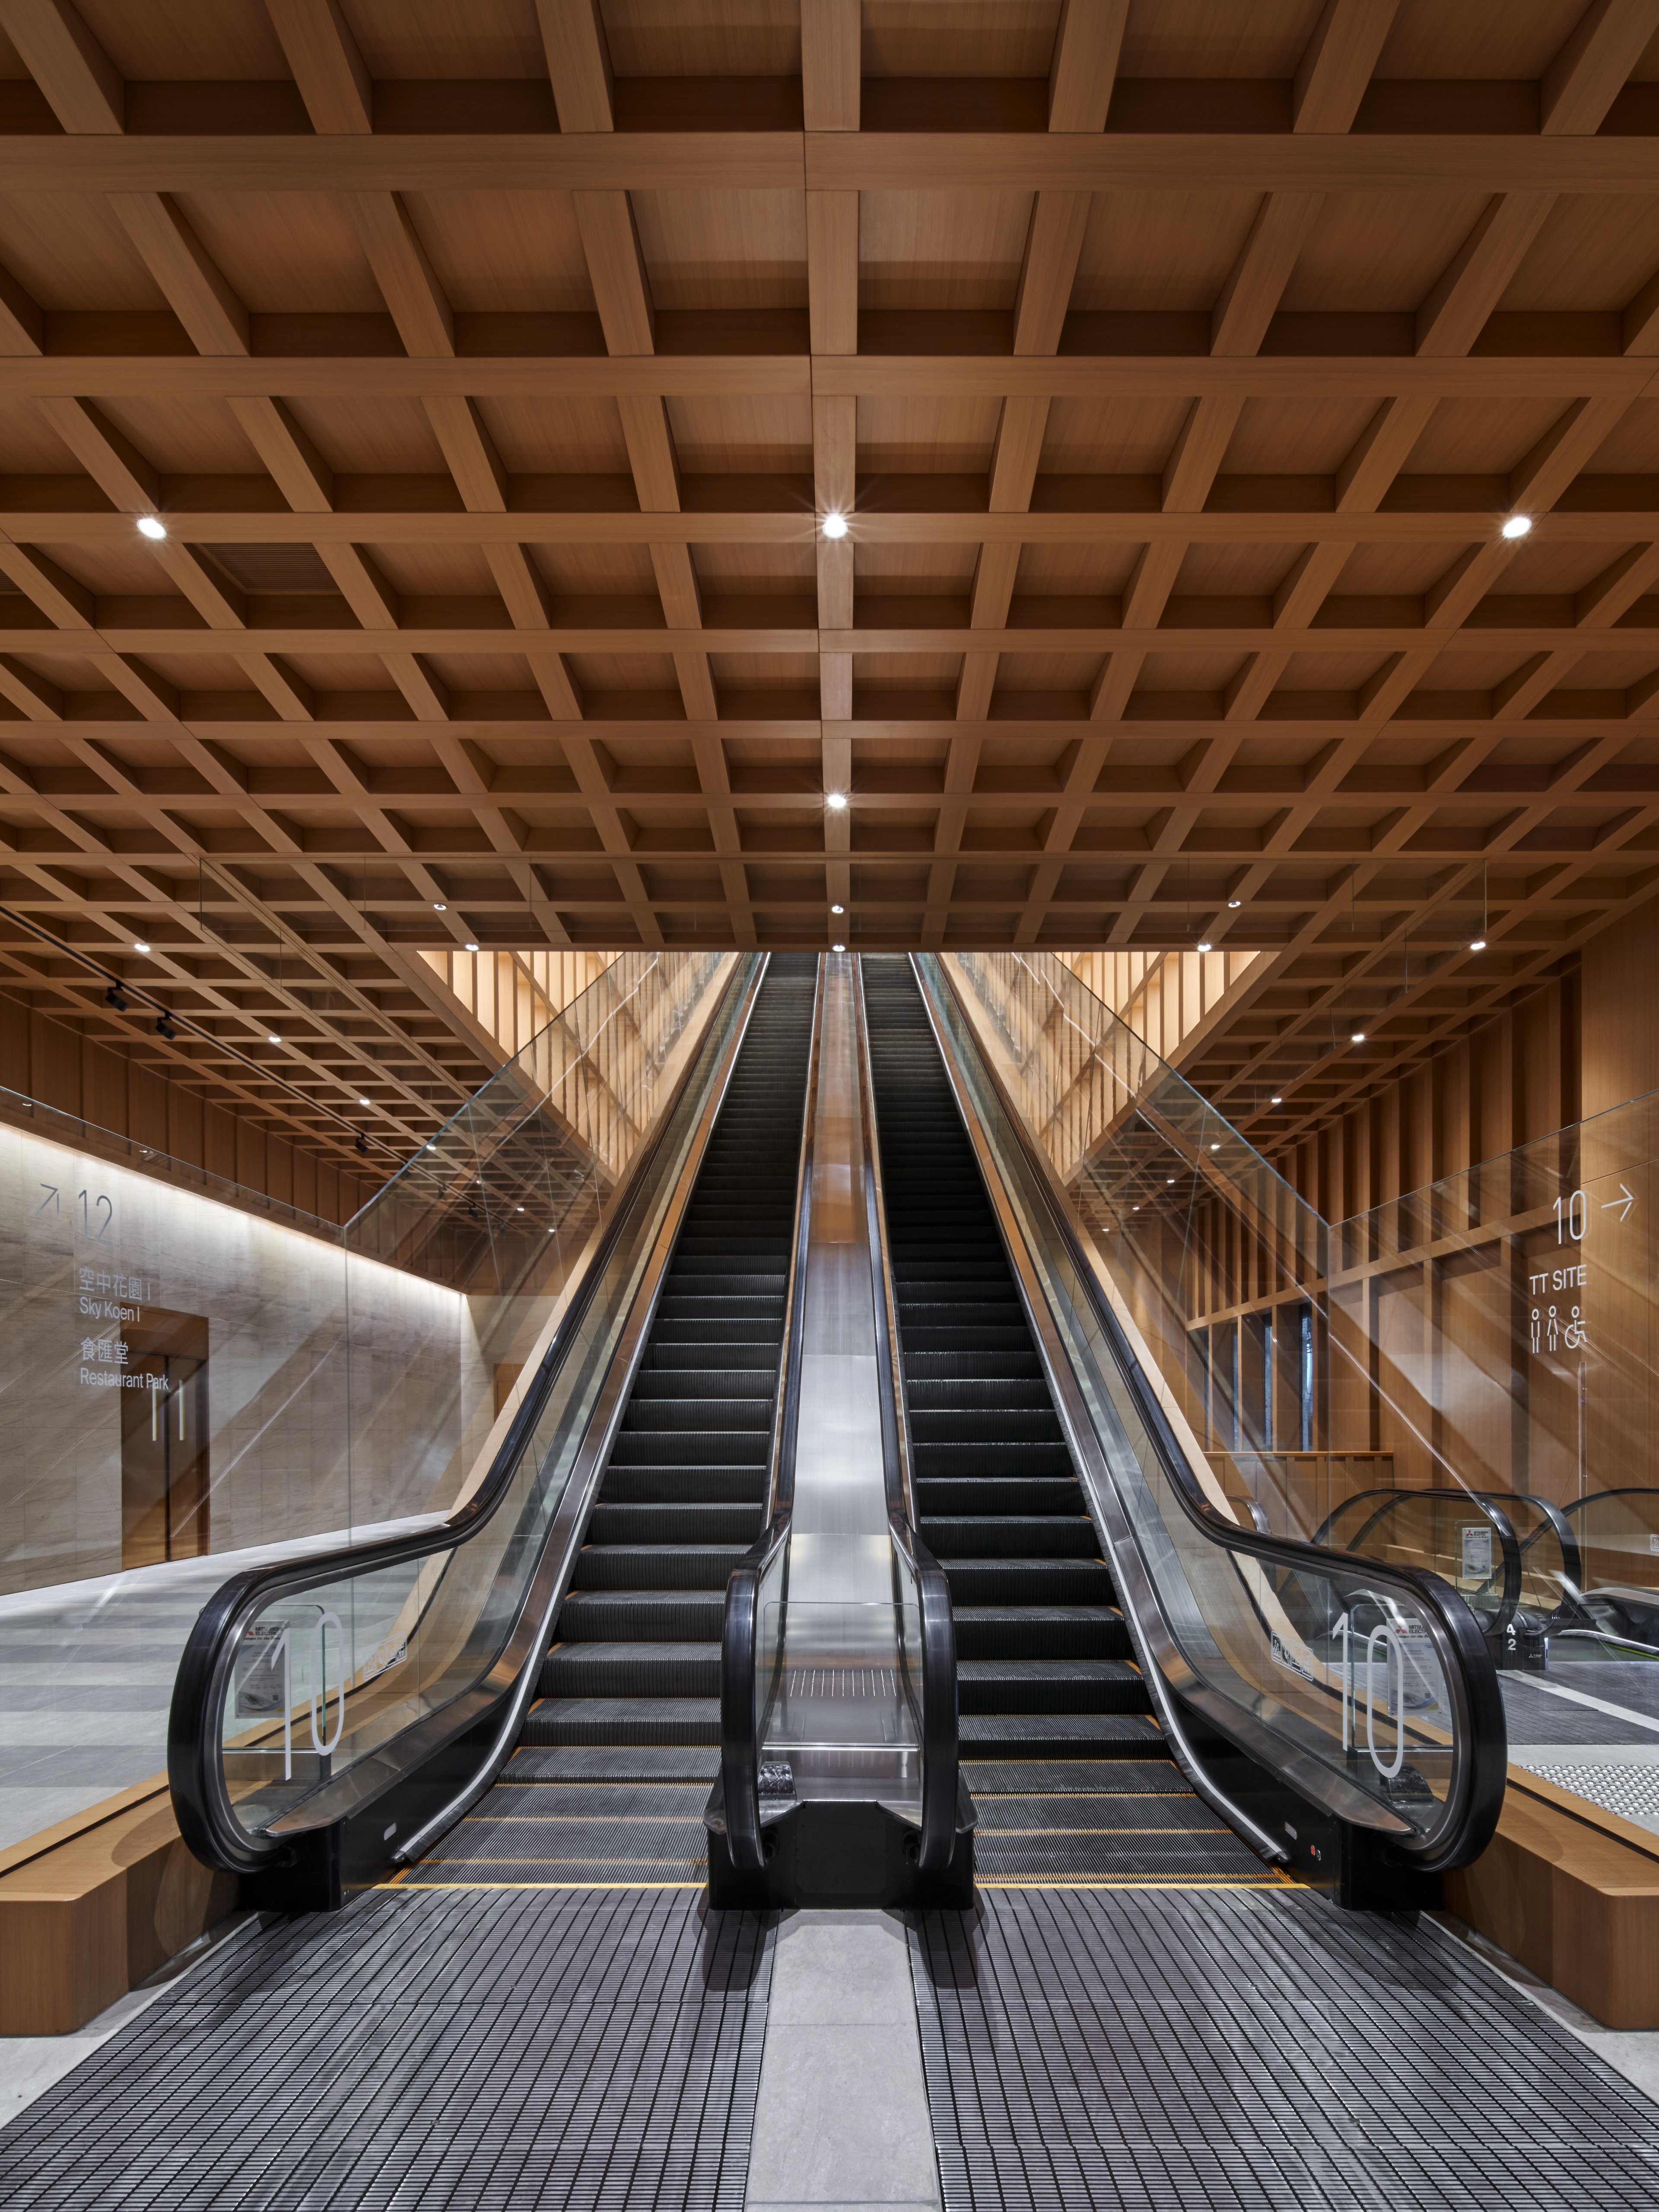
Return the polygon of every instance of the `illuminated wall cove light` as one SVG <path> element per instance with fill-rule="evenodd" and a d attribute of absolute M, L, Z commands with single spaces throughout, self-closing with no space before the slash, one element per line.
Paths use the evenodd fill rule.
<path fill-rule="evenodd" d="M 1513 515 L 1504 522 L 1501 528 L 1501 535 L 1507 540 L 1518 540 L 1529 533 L 1533 526 L 1530 517 L 1523 515 Z"/>
<path fill-rule="evenodd" d="M 141 534 L 150 539 L 157 541 L 165 539 L 168 534 L 166 527 L 156 517 L 146 515 L 138 519 L 137 526 Z"/>

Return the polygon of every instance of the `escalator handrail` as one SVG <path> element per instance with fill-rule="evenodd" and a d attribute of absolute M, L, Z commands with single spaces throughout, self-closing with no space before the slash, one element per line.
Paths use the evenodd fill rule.
<path fill-rule="evenodd" d="M 1372 1500 L 1378 1501 L 1358 1530 L 1340 1547 L 1329 1548 L 1367 1557 L 1361 1548 L 1375 1528 L 1405 1500 L 1424 1498 L 1450 1503 L 1483 1513 L 1498 1538 L 1502 1565 L 1502 1583 L 1490 1632 L 1501 1637 L 1514 1620 L 1521 1597 L 1522 1577 L 1520 1540 L 1513 1523 L 1494 1494 L 1441 1486 L 1401 1489 L 1381 1486 L 1352 1494 L 1332 1510 L 1314 1533 L 1311 1541 L 1324 1548 L 1331 1528 L 1349 1508 Z"/>
<path fill-rule="evenodd" d="M 1421 1844 L 1407 1835 L 1393 1844 L 1411 1863 L 1431 1872 L 1466 1864 L 1484 1849 L 1496 1831 L 1507 1781 L 1507 1727 L 1497 1669 L 1473 1610 L 1448 1581 L 1429 1571 L 1392 1565 L 1296 1540 L 1267 1535 L 1228 1519 L 1208 1500 L 1193 1474 L 1158 1395 L 1101 1285 L 1056 1186 L 1054 1171 L 1007 1093 L 998 1072 L 975 1043 L 981 1067 L 1030 1168 L 1054 1231 L 1066 1248 L 1097 1323 L 1184 1517 L 1205 1539 L 1273 1568 L 1329 1580 L 1334 1568 L 1349 1571 L 1359 1584 L 1391 1583 L 1406 1589 L 1420 1607 L 1437 1647 L 1449 1690 L 1459 1705 L 1457 1741 L 1468 1752 L 1454 1774 L 1462 1780 L 1455 1805 L 1449 1791 L 1445 1821 Z M 931 960 L 970 1038 L 974 1025 L 955 981 L 937 955 L 910 956 L 920 982 L 922 959 Z M 921 992 L 931 1025 L 937 1027 L 925 982 Z"/>
<path fill-rule="evenodd" d="M 890 1538 L 917 1588 L 921 1665 L 922 1816 L 917 1865 L 926 1872 L 948 1868 L 956 1848 L 959 1761 L 958 1689 L 953 1615 L 947 1577 L 920 1536 L 914 1487 L 914 1465 L 887 1221 L 873 1075 L 861 963 L 855 957 L 853 968 L 868 1241 L 875 1310 L 878 1380 Z"/>
<path fill-rule="evenodd" d="M 483 1534 L 498 1512 L 586 1316 L 640 1192 L 703 1060 L 723 1012 L 735 994 L 747 1000 L 725 1048 L 725 1066 L 705 1109 L 702 1137 L 705 1138 L 744 1040 L 770 956 L 740 960 L 708 1012 L 704 1042 L 690 1058 L 612 1200 L 612 1212 L 478 1489 L 436 1527 L 244 1571 L 226 1579 L 210 1596 L 190 1630 L 175 1675 L 168 1719 L 167 1775 L 173 1808 L 185 1844 L 202 1863 L 230 1872 L 248 1873 L 277 1863 L 292 1846 L 283 1836 L 261 1844 L 231 1814 L 219 1766 L 223 1747 L 216 1726 L 243 1632 L 270 1603 L 328 1581 L 450 1554 Z M 441 1711 L 411 1723 L 374 1753 L 375 1777 L 362 1802 L 388 1788 L 403 1769 L 395 1755 L 398 1745 L 419 1738 L 416 1764 L 480 1717 L 469 1711 L 448 1726 Z M 301 1826 L 290 1814 L 283 1824 L 289 1837 Z M 492 1708 L 509 1685 L 502 1685 L 487 1700 Z"/>
<path fill-rule="evenodd" d="M 731 1572 L 723 1606 L 720 1657 L 720 1796 L 728 1847 L 734 1868 L 756 1871 L 765 1863 L 759 1803 L 761 1750 L 767 1716 L 754 1710 L 761 1628 L 759 1608 L 762 1582 L 781 1550 L 784 1554 L 782 1603 L 787 1606 L 787 1548 L 791 1528 L 799 1419 L 817 1085 L 825 983 L 825 962 L 821 956 L 817 965 L 794 1203 L 794 1231 L 786 1288 L 785 1320 L 769 1452 L 765 1524 L 761 1536 Z"/>

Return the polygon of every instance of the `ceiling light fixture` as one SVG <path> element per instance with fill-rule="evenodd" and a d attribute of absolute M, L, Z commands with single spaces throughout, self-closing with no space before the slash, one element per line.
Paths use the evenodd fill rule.
<path fill-rule="evenodd" d="M 267 1043 L 275 1047 L 280 1045 L 281 1040 L 279 1036 L 267 1033 Z"/>
<path fill-rule="evenodd" d="M 1170 1176 L 1165 1180 L 1169 1185 L 1173 1186 L 1177 1179 L 1174 1176 Z"/>
<path fill-rule="evenodd" d="M 129 1011 L 130 1003 L 118 983 L 107 988 L 105 994 L 106 1003 L 116 1011 L 124 1013 Z"/>
<path fill-rule="evenodd" d="M 1366 1033 L 1363 1030 L 1351 1033 L 1351 1042 L 1357 1044 L 1364 1042 L 1366 1038 Z"/>
<path fill-rule="evenodd" d="M 150 945 L 147 942 L 141 940 L 134 940 L 133 950 L 141 954 L 149 954 L 151 949 Z"/>
<path fill-rule="evenodd" d="M 1478 937 L 1471 941 L 1469 950 L 1473 952 L 1483 951 L 1486 947 L 1486 940 L 1485 937 Z"/>
<path fill-rule="evenodd" d="M 469 952 L 475 954 L 478 952 L 480 948 L 477 942 L 468 941 L 464 948 Z"/>
<path fill-rule="evenodd" d="M 157 1018 L 155 1027 L 157 1033 L 169 1041 L 175 1039 L 178 1034 L 177 1030 L 171 1020 L 165 1013 Z"/>
<path fill-rule="evenodd" d="M 1514 541 L 1523 538 L 1529 533 L 1533 526 L 1531 517 L 1517 514 L 1508 518 L 1501 526 L 1501 534 L 1504 539 Z"/>
<path fill-rule="evenodd" d="M 1227 902 L 1229 910 L 1237 910 L 1242 905 L 1242 900 L 1235 898 Z"/>
<path fill-rule="evenodd" d="M 137 526 L 140 533 L 154 541 L 165 540 L 168 534 L 166 526 L 155 517 L 151 514 L 139 517 Z"/>
<path fill-rule="evenodd" d="M 832 945 L 831 950 L 837 953 L 843 953 L 846 949 L 845 945 L 837 943 Z"/>
<path fill-rule="evenodd" d="M 1200 954 L 1209 953 L 1213 948 L 1210 940 L 1200 940 L 1196 948 Z"/>
<path fill-rule="evenodd" d="M 368 1097 L 360 1097 L 359 1101 L 360 1107 L 371 1108 L 371 1102 Z"/>
<path fill-rule="evenodd" d="M 1219 1141 L 1212 1141 L 1209 1148 L 1212 1152 L 1217 1152 L 1221 1148 Z"/>
<path fill-rule="evenodd" d="M 846 517 L 839 512 L 831 512 L 824 517 L 822 526 L 823 536 L 832 540 L 839 540 L 847 534 L 848 526 Z"/>
<path fill-rule="evenodd" d="M 845 810 L 848 803 L 847 794 L 839 791 L 830 791 L 826 795 L 826 804 L 830 810 L 837 811 Z"/>
<path fill-rule="evenodd" d="M 844 913 L 845 909 L 843 905 L 837 902 L 831 905 L 830 910 L 833 915 L 839 915 Z"/>
<path fill-rule="evenodd" d="M 1278 1106 L 1283 1103 L 1282 1096 L 1275 1095 L 1270 1100 L 1270 1105 Z"/>
<path fill-rule="evenodd" d="M 447 905 L 441 902 L 434 902 L 433 910 L 441 913 L 447 912 Z"/>

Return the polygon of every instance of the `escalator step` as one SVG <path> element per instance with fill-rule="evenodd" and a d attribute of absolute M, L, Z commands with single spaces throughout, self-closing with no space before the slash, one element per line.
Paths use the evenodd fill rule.
<path fill-rule="evenodd" d="M 963 1715 L 1147 1713 L 1151 1701 L 1144 1679 L 1134 1666 L 1121 1661 L 1040 1660 L 958 1660 L 959 1707 Z"/>
<path fill-rule="evenodd" d="M 1130 1758 L 1156 1758 L 1164 1740 L 1153 1721 L 1144 1714 L 1132 1713 L 963 1715 L 959 1727 L 963 1759 L 1058 1759 Z"/>
<path fill-rule="evenodd" d="M 760 1533 L 763 1513 L 763 1504 L 609 1504 L 602 1498 L 593 1510 L 590 1525 L 590 1541 L 596 1545 L 656 1545 L 665 1547 L 726 1542 L 751 1545 Z"/>
<path fill-rule="evenodd" d="M 635 1544 L 588 1545 L 580 1553 L 571 1586 L 582 1590 L 629 1590 L 641 1589 L 724 1591 L 732 1571 L 748 1547 L 748 1541 L 658 1547 Z"/>
<path fill-rule="evenodd" d="M 715 1698 L 558 1698 L 544 1699 L 532 1706 L 518 1741 L 526 1747 L 720 1745 L 720 1700 Z"/>
<path fill-rule="evenodd" d="M 1127 1660 L 1133 1649 L 1121 1613 L 1113 1607 L 1066 1606 L 953 1606 L 957 1649 L 960 1661 L 1060 1659 Z"/>
<path fill-rule="evenodd" d="M 580 1642 L 653 1644 L 720 1642 L 724 1611 L 724 1590 L 701 1594 L 636 1589 L 614 1591 L 573 1591 L 566 1599 L 558 1619 L 558 1633 L 567 1644 Z"/>
<path fill-rule="evenodd" d="M 1086 1516 L 1021 1517 L 1009 1516 L 920 1517 L 922 1539 L 939 1559 L 981 1556 L 997 1558 L 1014 1547 L 1023 1554 L 1077 1558 L 1099 1558 L 1098 1540 L 1091 1521 Z"/>

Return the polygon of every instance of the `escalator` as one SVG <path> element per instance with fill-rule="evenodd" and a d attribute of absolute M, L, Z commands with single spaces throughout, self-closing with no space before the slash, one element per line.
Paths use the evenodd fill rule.
<path fill-rule="evenodd" d="M 990 1882 L 1224 1887 L 1297 1876 L 1355 1905 L 1413 1907 L 1437 1896 L 1436 1876 L 1485 1847 L 1502 1801 L 1507 1751 L 1503 1704 L 1481 1621 L 1446 1580 L 1424 1568 L 1280 1538 L 1224 1511 L 1204 1485 L 1130 1307 L 1109 1292 L 1042 1150 L 1014 1107 L 945 961 L 865 956 L 872 1054 L 921 1532 L 950 1579 L 957 1644 L 963 1773 L 978 1813 L 978 1875 Z M 1201 1103 L 1193 1131 L 1171 1127 L 1165 1139 L 1193 1167 L 1220 1148 Z"/>
<path fill-rule="evenodd" d="M 496 1787 L 399 1880 L 422 1887 L 457 1881 L 697 1882 L 706 1875 L 702 1805 L 718 1766 L 720 1632 L 725 1585 L 762 1524 L 777 1390 L 817 963 L 811 956 L 775 956 L 770 964 L 700 1169 L 530 1711 Z"/>
<path fill-rule="evenodd" d="M 501 1415 L 477 1485 L 436 1528 L 232 1576 L 214 1595 L 191 1630 L 175 1680 L 169 1729 L 169 1778 L 180 1828 L 198 1860 L 241 1877 L 244 1902 L 289 1910 L 338 1905 L 346 1889 L 389 1877 L 402 1884 L 702 1881 L 702 1803 L 718 1760 L 718 1640 L 724 1584 L 763 1517 L 817 963 L 752 954 L 738 959 L 602 1216 L 583 1225 L 586 1252 L 512 1416 Z M 492 1133 L 487 1161 L 468 1127 L 436 1139 L 390 1189 L 392 1231 L 413 1222 L 427 1245 L 500 1215 L 520 1243 L 574 1233 L 538 1160 L 573 1091 L 537 1108 L 533 1071 L 507 1124 L 484 1092 L 465 1119 Z M 621 1104 L 599 1049 L 584 1064 L 599 1141 Z"/>
<path fill-rule="evenodd" d="M 1152 1708 L 1000 1235 L 909 963 L 901 956 L 864 956 L 863 965 L 904 1380 L 913 1439 L 920 1531 L 949 1578 L 958 1656 L 962 1771 L 979 1813 L 978 1872 L 986 1881 L 1189 1879 L 1248 1883 L 1274 1879 L 1261 1860 L 1196 1796 L 1174 1763 Z"/>

